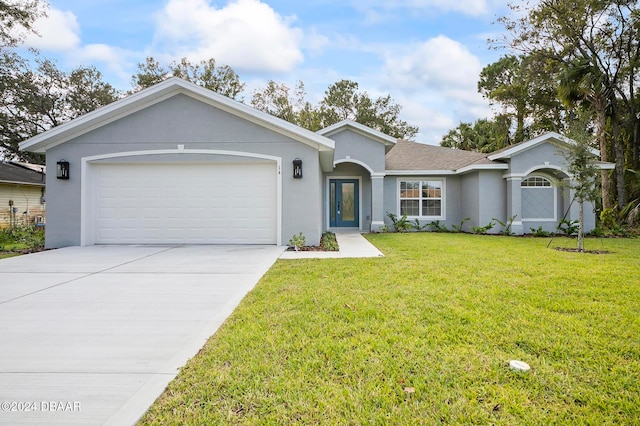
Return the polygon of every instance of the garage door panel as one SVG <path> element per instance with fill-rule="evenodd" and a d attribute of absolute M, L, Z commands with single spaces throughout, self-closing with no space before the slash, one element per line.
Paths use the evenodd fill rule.
<path fill-rule="evenodd" d="M 276 172 L 275 162 L 266 163 L 234 164 L 101 164 L 92 166 L 93 180 L 92 208 L 90 214 L 96 244 L 199 244 L 232 243 L 275 244 L 277 207 Z"/>

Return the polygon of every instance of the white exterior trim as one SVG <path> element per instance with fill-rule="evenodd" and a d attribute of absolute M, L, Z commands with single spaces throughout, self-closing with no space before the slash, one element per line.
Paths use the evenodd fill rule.
<path fill-rule="evenodd" d="M 90 230 L 88 221 L 87 188 L 91 187 L 92 181 L 90 170 L 91 162 L 114 158 L 170 154 L 193 154 L 210 155 L 235 156 L 261 159 L 276 162 L 277 175 L 276 179 L 276 244 L 281 247 L 282 243 L 282 158 L 268 155 L 235 151 L 191 149 L 184 149 L 184 145 L 178 145 L 177 149 L 120 152 L 84 157 L 81 158 L 81 203 L 80 246 L 92 245 L 95 240 L 92 234 L 92 227 Z"/>
<path fill-rule="evenodd" d="M 397 139 L 381 132 L 351 120 L 347 119 L 315 132 L 321 135 L 328 137 L 340 131 L 348 128 L 362 135 L 370 138 L 387 146 L 393 146 L 397 143 Z"/>
<path fill-rule="evenodd" d="M 431 179 L 426 179 L 422 176 L 414 176 L 412 177 L 404 177 L 396 179 L 396 190 L 397 198 L 396 213 L 399 218 L 401 215 L 401 207 L 400 186 L 402 181 L 417 181 L 436 180 L 442 182 L 441 195 L 441 216 L 407 216 L 407 218 L 422 220 L 446 220 L 446 201 L 447 197 L 446 188 L 446 178 L 444 177 L 437 178 Z"/>
<path fill-rule="evenodd" d="M 321 135 L 255 109 L 249 106 L 177 77 L 172 77 L 158 84 L 105 106 L 31 138 L 19 144 L 20 150 L 42 153 L 49 149 L 135 112 L 179 94 L 184 94 L 198 100 L 264 127 L 285 135 L 322 151 L 332 151 L 336 148 L 334 141 Z"/>
<path fill-rule="evenodd" d="M 503 163 L 497 163 L 495 164 L 474 164 L 467 166 L 461 168 L 456 170 L 456 174 L 460 174 L 469 172 L 473 171 L 484 170 L 508 170 L 510 165 Z"/>
<path fill-rule="evenodd" d="M 522 195 L 525 190 L 544 190 L 544 189 L 553 191 L 553 218 L 536 218 L 524 217 L 523 213 L 521 220 L 523 222 L 558 222 L 558 189 L 557 185 L 554 185 L 554 179 L 551 177 L 542 173 L 527 175 L 526 178 L 520 180 L 521 202 L 522 203 Z M 538 187 L 533 186 L 531 187 L 522 187 L 522 181 L 531 177 L 540 177 L 544 179 L 550 183 L 550 186 Z"/>
<path fill-rule="evenodd" d="M 452 170 L 386 170 L 386 175 L 391 176 L 435 176 L 450 175 L 454 175 L 457 173 Z"/>
<path fill-rule="evenodd" d="M 362 225 L 363 221 L 362 214 L 362 177 L 358 176 L 325 176 L 325 184 L 326 192 L 325 196 L 326 212 L 326 225 L 325 229 L 342 229 L 344 228 L 334 227 L 333 228 L 330 226 L 331 214 L 331 201 L 330 180 L 358 180 L 358 223 L 358 230 L 363 230 Z"/>
<path fill-rule="evenodd" d="M 554 141 L 568 145 L 575 145 L 576 142 L 555 132 L 549 132 L 535 138 L 512 147 L 496 154 L 490 155 L 486 158 L 493 161 L 497 159 L 509 159 L 522 152 L 530 149 L 542 143 L 549 141 Z M 600 152 L 595 149 L 590 149 L 590 151 L 594 156 L 599 156 Z"/>
<path fill-rule="evenodd" d="M 333 166 L 334 164 L 334 169 L 338 164 L 347 163 L 352 163 L 357 164 L 363 167 L 364 168 L 372 175 L 374 174 L 374 170 L 368 165 L 362 161 L 351 158 L 347 159 L 342 159 L 334 161 Z"/>

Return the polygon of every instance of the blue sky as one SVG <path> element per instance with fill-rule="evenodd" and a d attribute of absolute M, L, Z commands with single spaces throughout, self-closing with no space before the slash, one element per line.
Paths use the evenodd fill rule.
<path fill-rule="evenodd" d="M 60 68 L 69 69 L 81 65 L 94 65 L 104 74 L 105 80 L 121 90 L 131 89 L 130 78 L 148 55 L 165 64 L 184 56 L 195 62 L 213 58 L 220 64 L 230 65 L 247 85 L 245 96 L 247 103 L 253 90 L 264 86 L 269 79 L 292 86 L 300 79 L 305 84 L 310 102 L 317 102 L 329 85 L 342 79 L 354 80 L 373 97 L 389 94 L 403 107 L 401 118 L 421 128 L 417 141 L 437 144 L 443 135 L 463 121 L 471 121 L 491 115 L 489 104 L 476 91 L 478 75 L 482 67 L 497 60 L 502 53 L 487 48 L 486 38 L 502 31 L 500 24 L 492 24 L 497 17 L 509 12 L 505 1 L 487 0 L 311 0 L 306 2 L 279 0 L 49 0 L 48 16 L 37 22 L 40 37 L 30 36 L 25 44 L 38 48 L 45 57 L 56 59 Z"/>

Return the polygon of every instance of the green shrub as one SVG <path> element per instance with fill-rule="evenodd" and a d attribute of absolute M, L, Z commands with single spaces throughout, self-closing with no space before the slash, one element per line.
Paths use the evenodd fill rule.
<path fill-rule="evenodd" d="M 481 227 L 478 226 L 472 227 L 472 232 L 475 234 L 483 234 L 485 233 L 494 227 L 495 223 L 492 221 L 490 221 L 489 224 L 486 225 Z"/>
<path fill-rule="evenodd" d="M 413 224 L 408 221 L 406 214 L 399 218 L 395 214 L 391 213 L 387 213 L 387 215 L 392 222 L 395 232 L 405 232 L 413 228 Z"/>
<path fill-rule="evenodd" d="M 530 228 L 531 232 L 531 235 L 535 237 L 547 237 L 551 235 L 551 233 L 543 229 L 542 226 L 540 226 L 536 229 L 532 228 Z"/>
<path fill-rule="evenodd" d="M 321 238 L 320 247 L 325 251 L 339 251 L 339 246 L 337 242 L 335 234 L 330 232 L 324 232 Z"/>
<path fill-rule="evenodd" d="M 464 223 L 472 219 L 468 217 L 462 220 L 459 225 L 453 224 L 452 227 L 452 231 L 455 232 L 459 233 L 463 231 L 463 227 Z M 446 227 L 445 228 L 446 230 Z"/>
<path fill-rule="evenodd" d="M 42 249 L 44 246 L 45 241 L 43 228 L 32 225 L 18 225 L 18 226 L 6 228 L 0 228 L 0 250 L 19 250 Z"/>
<path fill-rule="evenodd" d="M 449 232 L 449 230 L 446 226 L 445 224 L 441 224 L 439 220 L 437 220 L 429 223 L 427 226 L 432 232 Z"/>
<path fill-rule="evenodd" d="M 574 220 L 562 219 L 557 226 L 557 230 L 564 235 L 569 236 L 574 235 L 578 233 L 579 225 L 579 220 Z"/>
<path fill-rule="evenodd" d="M 289 245 L 293 247 L 294 247 L 295 251 L 297 251 L 302 247 L 305 245 L 305 239 L 306 241 L 304 234 L 301 232 L 295 236 L 295 233 L 289 241 Z"/>
<path fill-rule="evenodd" d="M 510 217 L 504 222 L 496 218 L 492 218 L 492 220 L 496 222 L 502 226 L 503 228 L 499 233 L 503 235 L 512 235 L 513 233 L 511 230 L 514 221 L 517 216 L 518 215 L 515 215 Z"/>

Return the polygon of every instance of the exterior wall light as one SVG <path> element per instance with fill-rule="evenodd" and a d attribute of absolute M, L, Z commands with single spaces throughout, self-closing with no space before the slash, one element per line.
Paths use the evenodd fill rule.
<path fill-rule="evenodd" d="M 69 180 L 69 162 L 64 160 L 61 160 L 57 162 L 57 170 L 56 168 L 57 173 L 56 175 L 57 179 Z"/>
<path fill-rule="evenodd" d="M 297 158 L 293 160 L 293 178 L 298 179 L 303 177 L 302 170 L 302 160 L 298 158 Z"/>

